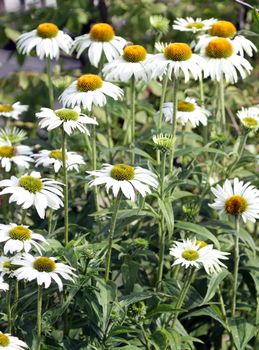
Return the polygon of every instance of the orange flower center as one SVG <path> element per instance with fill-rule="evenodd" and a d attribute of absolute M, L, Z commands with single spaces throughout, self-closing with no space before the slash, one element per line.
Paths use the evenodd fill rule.
<path fill-rule="evenodd" d="M 248 204 L 245 198 L 239 195 L 233 195 L 226 200 L 225 205 L 225 209 L 228 214 L 233 215 L 238 215 L 243 213 L 246 209 L 248 205 Z"/>
<path fill-rule="evenodd" d="M 231 57 L 234 51 L 233 48 L 231 44 L 227 39 L 223 38 L 217 38 L 210 41 L 206 49 L 206 54 L 208 57 L 221 59 L 222 58 L 226 58 Z"/>
<path fill-rule="evenodd" d="M 177 110 L 183 112 L 193 112 L 195 109 L 195 105 L 192 103 L 185 101 L 179 101 L 177 105 Z"/>
<path fill-rule="evenodd" d="M 12 158 L 15 154 L 15 147 L 6 145 L 4 146 L 0 146 L 0 157 L 7 158 Z"/>
<path fill-rule="evenodd" d="M 199 249 L 203 248 L 207 246 L 207 243 L 203 241 L 199 240 L 196 240 L 196 245 L 199 245 Z"/>
<path fill-rule="evenodd" d="M 212 26 L 210 30 L 209 29 L 209 34 L 212 36 L 216 36 L 226 38 L 230 38 L 234 36 L 236 34 L 237 30 L 233 23 L 232 23 L 228 21 L 219 21 L 212 25 Z"/>
<path fill-rule="evenodd" d="M 1 113 L 9 112 L 13 111 L 13 107 L 9 104 L 0 104 L 0 113 L 3 112 Z"/>
<path fill-rule="evenodd" d="M 132 180 L 133 179 L 135 175 L 135 171 L 133 167 L 125 164 L 118 164 L 112 167 L 114 168 L 111 169 L 110 176 L 114 179 L 120 181 L 128 180 Z"/>
<path fill-rule="evenodd" d="M 103 83 L 101 78 L 97 75 L 91 74 L 85 74 L 80 77 L 77 82 L 77 90 L 83 92 L 93 91 L 102 87 Z"/>
<path fill-rule="evenodd" d="M 190 59 L 192 55 L 192 51 L 189 45 L 188 45 L 184 43 L 172 43 L 174 44 L 169 44 L 164 50 L 164 55 L 166 59 L 176 61 L 184 61 Z"/>
<path fill-rule="evenodd" d="M 42 37 L 43 38 L 53 38 L 57 36 L 59 29 L 55 24 L 51 23 L 42 23 L 44 24 L 40 24 L 37 28 L 37 32 L 38 36 Z"/>
<path fill-rule="evenodd" d="M 0 347 L 8 347 L 8 346 L 10 343 L 9 337 L 6 335 L 2 333 L 0 333 Z"/>
<path fill-rule="evenodd" d="M 34 265 L 33 263 L 35 269 L 40 272 L 49 272 L 47 273 L 53 272 L 56 268 L 56 263 L 51 259 L 47 257 L 39 257 L 34 261 Z"/>
<path fill-rule="evenodd" d="M 126 61 L 135 63 L 137 62 L 144 61 L 147 53 L 144 47 L 139 45 L 130 45 L 124 48 L 124 54 L 123 56 Z"/>
<path fill-rule="evenodd" d="M 114 38 L 115 34 L 114 30 L 112 26 L 106 23 L 99 23 L 93 25 L 90 31 L 90 38 L 93 40 L 101 42 L 108 42 L 112 40 Z"/>

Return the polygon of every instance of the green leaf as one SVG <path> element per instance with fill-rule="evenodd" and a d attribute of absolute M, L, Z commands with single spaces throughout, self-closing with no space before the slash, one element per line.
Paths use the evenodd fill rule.
<path fill-rule="evenodd" d="M 245 319 L 241 318 L 237 318 L 235 319 L 230 319 L 229 321 L 229 325 L 233 340 L 237 349 L 238 350 L 244 350 L 246 346 L 249 342 L 255 335 L 256 333 L 256 329 L 252 324 L 248 323 Z"/>
<path fill-rule="evenodd" d="M 217 291 L 217 289 L 222 281 L 223 281 L 225 277 L 229 275 L 229 274 L 228 270 L 225 269 L 220 272 L 221 273 L 215 274 L 209 277 L 209 282 L 207 292 L 201 305 L 203 305 L 209 302 L 214 296 Z"/>
<path fill-rule="evenodd" d="M 159 200 L 159 206 L 162 212 L 165 219 L 167 228 L 169 235 L 169 236 L 173 234 L 174 230 L 174 214 L 171 202 L 167 199 L 163 200 Z"/>
<path fill-rule="evenodd" d="M 206 228 L 200 225 L 188 222 L 181 221 L 177 221 L 175 224 L 175 227 L 182 230 L 189 231 L 190 231 L 197 234 L 198 237 L 196 238 L 202 238 L 203 240 L 207 240 L 207 239 L 213 242 L 218 249 L 220 249 L 220 245 L 217 239 L 214 234 L 213 234 Z"/>
<path fill-rule="evenodd" d="M 5 33 L 6 37 L 14 42 L 16 41 L 16 40 L 20 35 L 20 33 L 12 28 L 8 27 L 5 28 Z"/>
<path fill-rule="evenodd" d="M 124 296 L 120 299 L 120 305 L 126 307 L 127 307 L 132 304 L 137 302 L 140 301 L 150 298 L 153 296 L 153 293 L 149 292 L 138 292 L 140 293 L 135 292 L 137 293 L 132 293 L 128 295 Z"/>

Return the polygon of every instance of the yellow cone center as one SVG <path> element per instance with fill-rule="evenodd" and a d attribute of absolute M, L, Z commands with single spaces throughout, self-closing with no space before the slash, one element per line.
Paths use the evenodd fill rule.
<path fill-rule="evenodd" d="M 243 124 L 247 127 L 250 128 L 257 127 L 259 124 L 257 120 L 255 118 L 251 117 L 246 117 L 242 119 Z"/>
<path fill-rule="evenodd" d="M 96 90 L 102 87 L 103 83 L 101 77 L 97 76 L 99 75 L 89 74 L 85 74 L 80 77 L 77 82 L 77 90 L 81 92 L 85 92 L 92 91 Z"/>
<path fill-rule="evenodd" d="M 0 146 L 0 157 L 7 158 L 12 158 L 15 154 L 15 147 L 7 145 L 5 146 Z"/>
<path fill-rule="evenodd" d="M 17 226 L 11 229 L 9 233 L 9 236 L 11 239 L 23 241 L 29 240 L 31 237 L 31 231 L 27 228 L 23 226 L 19 225 L 21 226 Z"/>
<path fill-rule="evenodd" d="M 0 347 L 7 347 L 10 343 L 9 337 L 6 335 L 2 333 L 0 335 Z"/>
<path fill-rule="evenodd" d="M 0 104 L 0 113 L 4 113 L 13 111 L 13 107 L 9 104 Z"/>
<path fill-rule="evenodd" d="M 182 257 L 186 260 L 190 261 L 194 261 L 198 259 L 199 257 L 199 253 L 195 250 L 188 249 L 188 250 L 183 251 L 182 253 Z"/>
<path fill-rule="evenodd" d="M 192 103 L 185 101 L 179 101 L 177 105 L 177 110 L 183 112 L 193 112 L 195 109 L 195 105 Z"/>
<path fill-rule="evenodd" d="M 207 243 L 203 241 L 199 240 L 196 240 L 196 245 L 199 245 L 199 249 L 203 248 L 207 246 Z"/>
<path fill-rule="evenodd" d="M 130 45 L 126 47 L 125 46 L 123 56 L 126 61 L 135 63 L 138 62 L 144 61 L 147 53 L 144 47 L 140 45 Z"/>
<path fill-rule="evenodd" d="M 32 193 L 35 193 L 40 192 L 43 187 L 43 185 L 42 181 L 38 178 L 33 177 L 28 175 L 23 177 L 19 180 L 19 185 L 28 191 Z"/>
<path fill-rule="evenodd" d="M 108 42 L 112 40 L 114 38 L 115 34 L 114 30 L 112 26 L 106 23 L 99 23 L 93 25 L 90 31 L 90 38 L 93 40 L 101 42 Z"/>
<path fill-rule="evenodd" d="M 237 215 L 241 214 L 246 210 L 248 205 L 247 200 L 243 197 L 239 195 L 233 195 L 226 200 L 225 205 L 225 209 L 228 214 L 233 215 Z"/>
<path fill-rule="evenodd" d="M 53 38 L 57 36 L 59 29 L 55 24 L 51 23 L 41 23 L 37 28 L 37 32 L 38 36 L 42 37 L 43 38 Z"/>
<path fill-rule="evenodd" d="M 52 152 L 51 150 L 49 157 L 52 158 L 59 160 L 62 160 L 62 152 L 59 150 L 53 150 Z"/>
<path fill-rule="evenodd" d="M 131 166 L 124 164 L 118 164 L 112 167 L 110 174 L 112 178 L 117 180 L 120 181 L 127 180 L 131 180 L 134 178 L 135 172 L 134 168 Z"/>
<path fill-rule="evenodd" d="M 204 25 L 202 22 L 192 22 L 194 23 L 189 23 L 187 26 L 187 28 L 190 28 L 201 29 L 205 26 Z"/>
<path fill-rule="evenodd" d="M 230 38 L 234 36 L 236 34 L 237 30 L 234 24 L 228 21 L 219 21 L 215 23 L 214 23 L 209 31 L 209 34 L 212 36 L 216 36 L 226 38 Z"/>
<path fill-rule="evenodd" d="M 227 39 L 223 38 L 217 38 L 210 41 L 206 49 L 206 54 L 208 57 L 221 59 L 222 58 L 226 58 L 231 57 L 234 51 L 233 48 L 231 44 Z"/>
<path fill-rule="evenodd" d="M 164 55 L 166 59 L 176 61 L 184 61 L 190 59 L 192 55 L 192 51 L 189 45 L 188 45 L 184 43 L 172 43 L 165 47 L 164 51 Z"/>
<path fill-rule="evenodd" d="M 51 259 L 47 257 L 40 257 L 35 260 L 33 265 L 35 269 L 39 271 L 40 272 L 53 272 L 56 268 L 56 263 Z"/>

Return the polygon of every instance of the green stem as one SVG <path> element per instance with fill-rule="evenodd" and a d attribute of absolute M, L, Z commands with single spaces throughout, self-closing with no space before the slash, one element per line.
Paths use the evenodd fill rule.
<path fill-rule="evenodd" d="M 54 107 L 54 93 L 52 81 L 51 74 L 51 59 L 47 57 L 46 66 L 48 80 L 48 84 L 49 102 L 50 108 L 53 109 Z"/>
<path fill-rule="evenodd" d="M 108 141 L 109 155 L 110 161 L 112 164 L 112 156 L 111 149 L 113 145 L 112 135 L 112 131 L 111 124 L 112 123 L 111 118 L 109 114 L 108 108 L 106 104 L 105 113 L 106 118 L 107 134 Z"/>
<path fill-rule="evenodd" d="M 162 129 L 163 113 L 163 107 L 165 99 L 167 87 L 168 85 L 168 76 L 169 75 L 165 74 L 163 79 L 162 86 L 162 92 L 160 100 L 159 113 L 158 129 L 158 133 L 161 133 Z"/>
<path fill-rule="evenodd" d="M 239 240 L 240 224 L 239 217 L 238 215 L 235 219 L 235 229 L 236 233 L 234 251 L 234 269 L 233 276 L 234 280 L 233 285 L 233 294 L 232 298 L 231 315 L 232 318 L 235 318 L 236 314 L 236 305 L 237 291 L 238 273 L 240 256 L 239 251 Z"/>
<path fill-rule="evenodd" d="M 182 288 L 175 307 L 176 309 L 176 311 L 170 315 L 168 320 L 167 323 L 167 327 L 172 319 L 172 329 L 174 329 L 177 319 L 181 311 L 180 310 L 184 302 L 186 296 L 188 292 L 190 286 L 194 277 L 194 274 L 195 268 L 189 268 L 184 280 Z"/>
<path fill-rule="evenodd" d="M 131 93 L 131 100 L 130 98 L 131 106 L 130 110 L 131 112 L 130 116 L 131 120 L 131 151 L 132 149 L 131 157 L 131 164 L 134 165 L 135 159 L 135 117 L 136 93 L 136 87 L 134 75 L 133 75 L 131 79 L 131 83 L 130 87 Z"/>
<path fill-rule="evenodd" d="M 159 239 L 160 237 L 159 244 L 159 262 L 157 278 L 157 289 L 159 289 L 160 284 L 162 280 L 163 272 L 164 261 L 165 247 L 165 237 L 166 231 L 164 225 L 164 218 L 161 212 L 161 219 L 159 222 Z M 163 202 L 164 194 L 164 180 L 165 176 L 166 160 L 166 153 L 164 152 L 162 153 L 161 164 L 160 185 L 160 193 L 161 199 Z"/>
<path fill-rule="evenodd" d="M 113 238 L 115 230 L 117 218 L 117 216 L 120 204 L 122 194 L 121 190 L 120 190 L 117 197 L 115 199 L 115 203 L 111 220 L 111 224 L 109 234 L 108 248 L 106 258 L 105 278 L 106 283 L 108 281 L 109 281 L 110 268 L 111 262 L 111 254 L 112 250 Z"/>
<path fill-rule="evenodd" d="M 228 332 L 230 332 L 228 323 L 227 318 L 227 316 L 224 300 L 219 286 L 217 289 L 217 291 L 219 299 L 220 306 L 223 317 L 225 324 L 225 326 Z"/>
<path fill-rule="evenodd" d="M 172 137 L 175 141 L 176 138 L 176 124 L 177 120 L 176 115 L 177 117 L 177 97 L 178 85 L 178 81 L 174 76 L 173 81 L 173 108 L 172 123 L 172 127 L 171 131 Z M 173 170 L 173 166 L 174 152 L 175 147 L 173 147 L 170 156 L 170 172 L 171 174 Z M 175 143 L 176 145 L 176 142 Z"/>
<path fill-rule="evenodd" d="M 65 246 L 68 244 L 69 240 L 69 227 L 68 208 L 68 184 L 67 171 L 66 158 L 67 142 L 67 138 L 64 129 L 62 129 L 62 153 L 63 173 L 64 193 L 64 226 L 65 230 L 64 231 L 64 238 Z"/>
<path fill-rule="evenodd" d="M 6 294 L 6 309 L 8 324 L 8 333 L 12 334 L 12 322 L 11 305 L 11 292 L 12 286 L 10 282 L 9 289 Z"/>
<path fill-rule="evenodd" d="M 37 307 L 37 331 L 36 346 L 36 350 L 40 350 L 41 346 L 41 326 L 42 308 L 42 286 L 38 286 L 38 290 Z"/>
<path fill-rule="evenodd" d="M 223 76 L 221 76 L 219 84 L 219 91 L 220 103 L 221 125 L 221 132 L 224 133 L 225 133 L 226 129 L 226 123 L 225 106 L 224 89 L 224 80 Z"/>
<path fill-rule="evenodd" d="M 94 124 L 92 127 L 92 169 L 95 170 L 96 170 L 97 166 L 97 157 L 96 140 L 96 127 Z M 97 187 L 94 187 L 93 192 L 94 190 L 94 199 L 96 211 L 99 211 L 98 197 L 97 196 L 98 194 Z"/>
<path fill-rule="evenodd" d="M 200 95 L 200 103 L 202 108 L 205 108 L 205 104 L 204 91 L 204 87 L 202 75 L 199 79 Z M 210 126 L 206 125 L 202 127 L 203 139 L 205 146 L 208 142 L 208 133 L 209 127 Z"/>
<path fill-rule="evenodd" d="M 236 165 L 237 165 L 243 154 L 244 149 L 247 141 L 248 134 L 246 131 L 239 136 L 239 145 L 237 153 L 237 156 L 234 162 L 231 164 L 229 169 L 227 173 L 227 176 L 232 173 Z"/>
<path fill-rule="evenodd" d="M 150 348 L 150 343 L 148 337 L 148 336 L 145 329 L 143 325 L 143 322 L 140 322 L 140 326 L 145 342 L 145 346 L 147 350 L 151 349 Z"/>

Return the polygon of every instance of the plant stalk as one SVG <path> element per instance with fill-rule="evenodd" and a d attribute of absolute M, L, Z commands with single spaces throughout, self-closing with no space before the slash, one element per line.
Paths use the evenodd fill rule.
<path fill-rule="evenodd" d="M 51 109 L 54 109 L 54 93 L 52 81 L 51 74 L 51 59 L 47 57 L 46 66 L 48 81 L 48 87 L 49 101 L 49 105 Z"/>
<path fill-rule="evenodd" d="M 64 238 L 65 246 L 68 244 L 69 240 L 69 226 L 68 207 L 68 184 L 67 171 L 66 158 L 67 142 L 67 138 L 64 129 L 62 129 L 62 153 L 63 173 L 64 193 L 64 229 L 65 227 L 64 234 Z"/>
<path fill-rule="evenodd" d="M 42 308 L 42 290 L 43 292 L 42 286 L 38 286 L 38 291 L 37 308 L 37 331 L 36 346 L 36 350 L 40 350 L 41 346 L 41 326 Z"/>
<path fill-rule="evenodd" d="M 136 102 L 136 85 L 135 78 L 136 77 L 132 76 L 130 84 L 131 98 L 130 97 L 131 105 L 131 110 L 130 108 L 131 114 L 130 113 L 131 123 L 131 152 L 132 150 L 131 157 L 131 164 L 134 165 L 135 159 L 135 116 L 136 110 L 135 112 Z"/>
<path fill-rule="evenodd" d="M 231 317 L 234 318 L 235 318 L 236 314 L 236 305 L 237 291 L 238 273 L 240 256 L 239 251 L 239 244 L 240 224 L 240 220 L 238 215 L 235 219 L 235 228 L 236 234 L 234 250 L 234 273 L 233 279 L 234 277 L 233 288 L 232 302 L 231 311 Z"/>
<path fill-rule="evenodd" d="M 173 81 L 173 109 L 172 122 L 172 126 L 171 133 L 174 140 L 176 141 L 176 134 L 177 110 L 177 97 L 178 85 L 178 81 L 174 76 Z M 174 153 L 175 147 L 173 147 L 170 156 L 170 173 L 172 173 L 173 169 L 173 165 Z M 176 142 L 175 143 L 176 145 Z"/>

